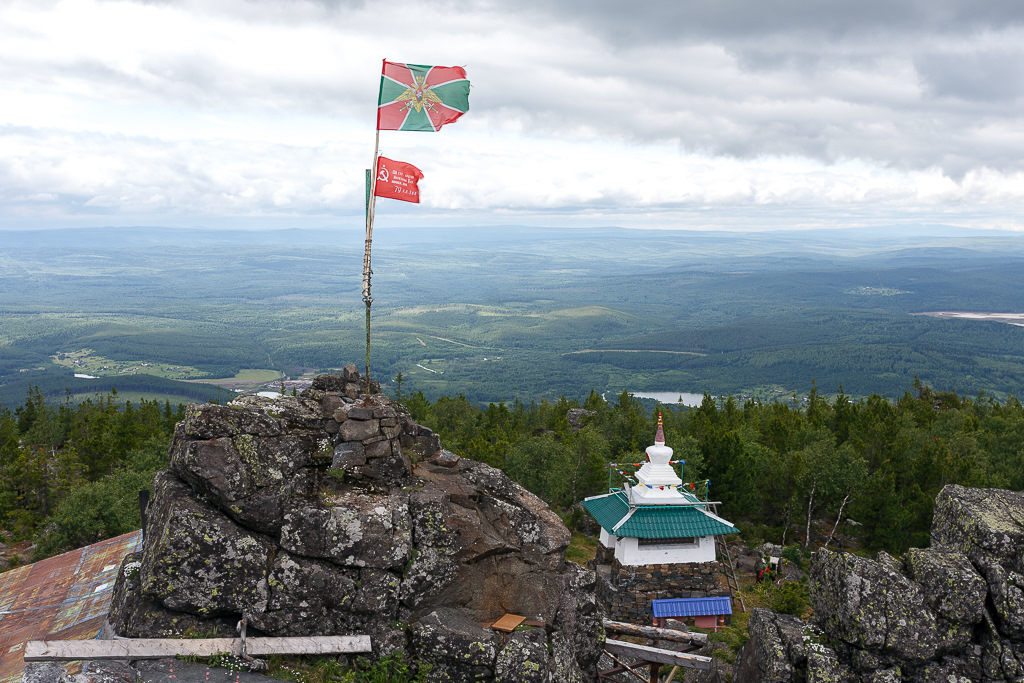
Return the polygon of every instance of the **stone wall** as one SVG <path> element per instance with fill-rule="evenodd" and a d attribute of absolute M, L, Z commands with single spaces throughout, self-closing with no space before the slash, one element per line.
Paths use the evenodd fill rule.
<path fill-rule="evenodd" d="M 595 561 L 595 568 L 598 572 L 597 599 L 605 607 L 609 619 L 639 624 L 648 624 L 653 621 L 652 600 L 686 598 L 731 596 L 720 563 L 680 563 L 637 566 L 624 566 L 615 559 L 612 550 L 600 546 Z"/>

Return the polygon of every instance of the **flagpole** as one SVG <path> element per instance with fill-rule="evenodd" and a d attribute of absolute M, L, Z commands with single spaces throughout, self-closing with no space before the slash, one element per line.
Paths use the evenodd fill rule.
<path fill-rule="evenodd" d="M 373 163 L 368 173 L 367 186 L 365 246 L 363 276 L 363 298 L 366 308 L 366 374 L 365 399 L 368 403 L 371 391 L 370 378 L 371 318 L 371 307 L 373 299 L 371 295 L 371 251 L 373 223 L 375 212 L 375 193 L 377 161 L 379 152 L 379 128 L 377 128 Z"/>

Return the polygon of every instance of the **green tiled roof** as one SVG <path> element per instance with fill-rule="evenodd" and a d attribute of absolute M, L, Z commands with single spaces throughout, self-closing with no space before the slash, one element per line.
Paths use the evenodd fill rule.
<path fill-rule="evenodd" d="M 637 506 L 630 517 L 616 530 L 616 525 L 631 512 L 625 496 L 621 491 L 584 500 L 583 504 L 599 524 L 609 533 L 619 536 L 643 538 L 664 538 L 695 537 L 721 535 L 738 532 L 735 526 L 708 513 L 697 507 L 687 506 Z"/>

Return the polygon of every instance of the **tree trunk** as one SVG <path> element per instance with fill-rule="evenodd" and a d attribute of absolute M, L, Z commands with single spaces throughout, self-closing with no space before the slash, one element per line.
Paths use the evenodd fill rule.
<path fill-rule="evenodd" d="M 783 531 L 781 541 L 781 546 L 785 548 L 785 543 L 789 525 L 792 514 L 792 506 L 787 504 L 786 512 L 786 516 L 783 527 Z"/>
<path fill-rule="evenodd" d="M 805 542 L 804 546 L 806 549 L 809 545 L 810 537 L 810 530 L 813 506 L 813 500 L 816 487 L 816 483 L 811 489 L 809 497 L 807 516 L 807 521 L 805 535 Z"/>
<path fill-rule="evenodd" d="M 838 526 L 841 521 L 841 516 L 844 508 L 851 494 L 852 493 L 847 493 L 842 502 L 839 509 L 836 521 L 824 546 L 826 548 L 827 548 L 834 536 L 836 530 Z"/>

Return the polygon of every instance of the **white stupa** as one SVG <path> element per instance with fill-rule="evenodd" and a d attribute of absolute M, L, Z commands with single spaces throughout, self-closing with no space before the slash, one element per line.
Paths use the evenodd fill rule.
<path fill-rule="evenodd" d="M 733 524 L 711 512 L 707 503 L 683 488 L 681 479 L 671 465 L 673 449 L 666 446 L 662 419 L 660 415 L 654 445 L 646 448 L 647 460 L 636 473 L 637 484 L 620 489 L 612 489 L 610 493 L 585 499 L 582 503 L 602 527 L 600 541 L 606 547 L 614 550 L 615 557 L 621 565 L 629 566 L 716 561 L 715 536 L 736 533 L 737 529 Z"/>
<path fill-rule="evenodd" d="M 654 446 L 646 447 L 647 461 L 637 472 L 636 477 L 639 485 L 630 488 L 630 503 L 634 505 L 652 505 L 681 504 L 691 502 L 684 499 L 678 488 L 682 483 L 682 479 L 678 476 L 670 463 L 673 455 L 673 449 L 665 445 L 665 439 L 661 415 L 659 417 Z"/>

